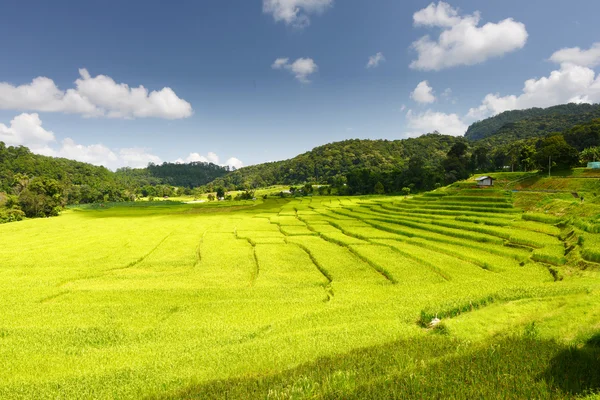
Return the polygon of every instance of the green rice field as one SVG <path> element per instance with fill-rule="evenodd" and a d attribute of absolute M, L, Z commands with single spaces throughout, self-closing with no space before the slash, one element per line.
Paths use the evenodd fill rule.
<path fill-rule="evenodd" d="M 463 190 L 459 193 L 435 192 L 413 197 L 316 197 L 194 204 L 171 202 L 112 204 L 69 209 L 59 217 L 0 225 L 0 398 L 42 399 L 233 398 L 548 398 L 593 397 L 600 387 L 600 235 L 514 208 L 511 192 Z M 435 328 L 428 327 L 434 317 L 442 320 Z"/>

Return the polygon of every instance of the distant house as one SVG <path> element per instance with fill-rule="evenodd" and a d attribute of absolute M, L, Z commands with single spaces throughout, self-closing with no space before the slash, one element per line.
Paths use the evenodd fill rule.
<path fill-rule="evenodd" d="M 493 184 L 494 178 L 493 178 L 489 176 L 483 176 L 476 178 L 477 185 L 480 187 L 486 187 L 493 186 Z"/>

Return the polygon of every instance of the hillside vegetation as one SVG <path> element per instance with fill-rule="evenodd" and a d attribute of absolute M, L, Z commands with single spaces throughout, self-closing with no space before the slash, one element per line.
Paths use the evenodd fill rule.
<path fill-rule="evenodd" d="M 230 173 L 226 176 L 211 182 L 213 186 L 223 186 L 229 189 L 248 187 L 261 187 L 277 184 L 297 184 L 306 182 L 338 184 L 346 183 L 348 175 L 360 170 L 367 170 L 374 174 L 397 173 L 405 169 L 411 158 L 418 158 L 422 160 L 421 167 L 435 169 L 439 168 L 447 153 L 454 144 L 462 141 L 462 139 L 438 134 L 429 134 L 418 138 L 402 140 L 363 140 L 355 139 L 332 143 L 317 147 L 310 151 L 288 160 L 261 164 L 242 168 Z"/>
<path fill-rule="evenodd" d="M 490 143 L 501 144 L 511 141 L 535 137 L 541 137 L 553 132 L 561 132 L 571 128 L 576 125 L 588 122 L 594 119 L 600 118 L 600 105 L 580 104 L 571 103 L 545 108 L 534 108 L 523 110 L 506 111 L 502 113 L 470 125 L 465 134 L 465 138 L 470 141 L 477 141 L 488 138 Z"/>
<path fill-rule="evenodd" d="M 147 168 L 139 169 L 124 168 L 114 172 L 104 167 L 62 158 L 50 157 L 34 154 L 25 147 L 12 147 L 0 142 L 0 223 L 19 220 L 25 217 L 40 217 L 57 215 L 65 205 L 125 201 L 132 201 L 141 196 L 170 196 L 177 194 L 190 193 L 190 188 L 205 184 L 229 172 L 229 168 L 207 163 L 174 164 L 166 163 L 159 165 L 150 164 Z"/>

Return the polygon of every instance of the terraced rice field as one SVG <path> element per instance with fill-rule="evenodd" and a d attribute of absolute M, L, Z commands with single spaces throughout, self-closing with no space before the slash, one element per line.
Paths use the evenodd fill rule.
<path fill-rule="evenodd" d="M 242 376 L 277 373 L 317 359 L 396 340 L 427 338 L 432 333 L 424 327 L 437 315 L 452 335 L 468 348 L 501 332 L 521 331 L 524 325 L 536 320 L 546 338 L 561 340 L 584 340 L 595 332 L 600 314 L 600 276 L 593 267 L 581 273 L 568 273 L 568 256 L 560 228 L 542 218 L 524 218 L 521 210 L 513 208 L 510 196 L 502 191 L 463 191 L 455 196 L 433 193 L 408 199 L 391 197 L 353 198 L 319 197 L 296 200 L 274 200 L 240 203 L 233 207 L 202 205 L 155 205 L 71 210 L 56 218 L 0 225 L 0 398 L 135 398 L 178 394 L 195 385 Z M 548 307 L 543 314 L 524 306 L 530 301 L 547 304 L 561 300 L 563 315 Z M 588 233 L 585 241 L 598 244 L 596 234 Z M 517 319 L 509 310 L 522 309 Z M 485 311 L 493 303 L 494 314 Z M 494 321 L 491 328 L 483 322 Z"/>

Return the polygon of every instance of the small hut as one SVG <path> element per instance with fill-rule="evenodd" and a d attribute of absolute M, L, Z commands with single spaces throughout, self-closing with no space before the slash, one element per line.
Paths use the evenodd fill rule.
<path fill-rule="evenodd" d="M 587 167 L 587 168 L 592 169 L 600 169 L 600 162 L 588 162 Z"/>
<path fill-rule="evenodd" d="M 489 176 L 483 176 L 476 178 L 477 186 L 480 187 L 488 187 L 493 186 L 493 184 L 494 178 L 493 178 Z"/>

